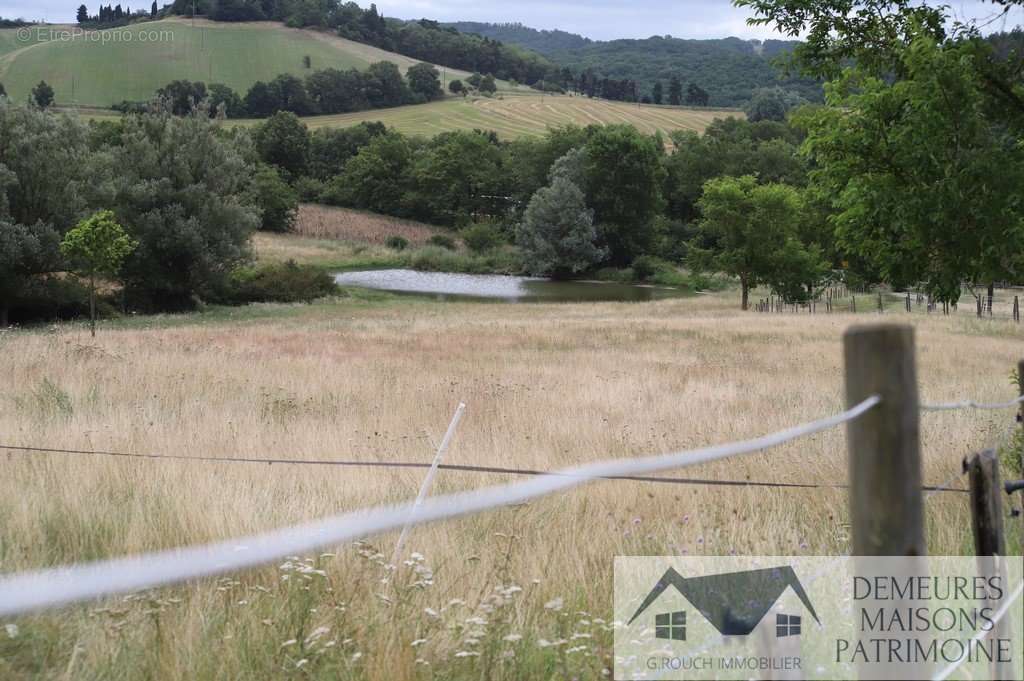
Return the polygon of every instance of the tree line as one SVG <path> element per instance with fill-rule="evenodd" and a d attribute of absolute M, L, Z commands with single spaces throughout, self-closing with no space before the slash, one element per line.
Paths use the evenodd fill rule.
<path fill-rule="evenodd" d="M 441 85 L 440 72 L 431 64 L 421 63 L 410 67 L 404 76 L 396 65 L 390 62 L 376 62 L 363 71 L 353 68 L 342 70 L 332 68 L 315 71 L 303 79 L 290 74 L 281 74 L 269 82 L 256 81 L 243 97 L 226 85 L 177 80 L 159 89 L 154 97 L 159 107 L 166 103 L 175 115 L 186 115 L 202 103 L 210 115 L 228 118 L 265 118 L 281 111 L 288 111 L 301 116 L 342 113 L 394 107 L 437 100 L 444 95 Z M 118 111 L 140 113 L 151 108 L 152 102 L 126 102 L 113 106 Z M 494 83 L 491 77 L 489 91 L 494 92 Z M 479 87 L 480 92 L 487 92 L 488 87 Z"/>
<path fill-rule="evenodd" d="M 750 41 L 733 38 L 702 40 L 687 40 L 664 36 L 653 36 L 649 38 L 596 41 L 561 31 L 542 31 L 515 24 L 495 24 L 460 22 L 451 25 L 466 33 L 472 33 L 535 51 L 562 68 L 577 74 L 590 72 L 595 80 L 629 81 L 635 84 L 639 94 L 635 101 L 643 101 L 646 96 L 654 103 L 657 84 L 662 82 L 662 89 L 674 76 L 698 85 L 708 93 L 707 103 L 675 102 L 701 106 L 738 107 L 746 104 L 758 88 L 777 86 L 808 101 L 822 101 L 822 79 L 798 73 L 790 75 L 776 68 L 773 61 L 790 53 L 799 44 L 795 41 Z"/>
<path fill-rule="evenodd" d="M 159 17 L 158 3 L 154 0 L 148 10 L 136 10 L 134 13 L 129 5 L 122 8 L 121 4 L 114 5 L 110 4 L 99 6 L 96 14 L 90 14 L 88 7 L 84 4 L 80 5 L 76 12 L 76 21 L 79 25 L 94 28 L 108 28 L 126 25 L 136 20 L 154 20 Z"/>
<path fill-rule="evenodd" d="M 270 299 L 282 293 L 266 289 L 266 270 L 252 271 L 251 235 L 257 228 L 289 222 L 296 207 L 277 171 L 259 162 L 248 131 L 225 129 L 201 111 L 181 118 L 165 112 L 126 116 L 117 121 L 82 123 L 78 118 L 30 106 L 16 106 L 0 97 L 0 326 L 10 321 L 73 315 L 86 312 L 95 287 L 85 290 L 79 280 L 65 275 L 76 272 L 94 282 L 97 275 L 121 284 L 119 308 L 144 311 L 192 309 L 202 301 L 239 302 L 249 299 Z M 295 267 L 273 272 L 277 285 L 291 287 L 285 297 L 333 291 L 331 279 Z"/>

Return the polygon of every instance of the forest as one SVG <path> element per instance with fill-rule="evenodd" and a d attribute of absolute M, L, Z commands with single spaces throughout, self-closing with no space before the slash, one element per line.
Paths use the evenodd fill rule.
<path fill-rule="evenodd" d="M 780 87 L 808 101 L 821 101 L 823 94 L 820 80 L 796 74 L 788 76 L 777 68 L 776 60 L 785 58 L 798 43 L 782 40 L 750 41 L 733 38 L 705 40 L 686 40 L 665 36 L 607 41 L 596 41 L 561 31 L 541 31 L 516 24 L 490 24 L 475 22 L 459 22 L 450 25 L 465 33 L 472 33 L 536 51 L 561 67 L 577 74 L 587 74 L 590 79 L 628 80 L 635 83 L 640 98 L 653 96 L 658 82 L 667 88 L 674 77 L 686 84 L 693 84 L 708 92 L 707 105 L 721 107 L 742 107 L 757 88 Z"/>

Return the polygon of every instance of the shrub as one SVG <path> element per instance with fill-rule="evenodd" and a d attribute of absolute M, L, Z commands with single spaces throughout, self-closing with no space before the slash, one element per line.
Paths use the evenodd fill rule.
<path fill-rule="evenodd" d="M 334 279 L 327 273 L 315 267 L 307 265 L 299 265 L 293 261 L 281 264 L 272 264 L 235 270 L 232 274 L 229 283 L 226 303 L 243 304 L 254 302 L 309 302 L 315 299 L 336 294 L 338 289 Z"/>
<path fill-rule="evenodd" d="M 658 272 L 662 264 L 653 257 L 648 255 L 643 255 L 635 258 L 632 264 L 633 275 L 637 281 L 648 281 Z"/>
<path fill-rule="evenodd" d="M 474 253 L 483 253 L 494 249 L 501 245 L 505 240 L 504 235 L 493 225 L 486 223 L 478 223 L 466 228 L 461 232 L 461 236 L 467 247 Z"/>
<path fill-rule="evenodd" d="M 458 249 L 455 239 L 450 236 L 441 234 L 437 234 L 430 237 L 428 241 L 428 244 L 453 251 Z"/>
<path fill-rule="evenodd" d="M 294 184 L 294 189 L 302 202 L 317 202 L 320 198 L 325 188 L 325 183 L 313 177 L 304 176 L 299 178 Z"/>
<path fill-rule="evenodd" d="M 393 235 L 386 238 L 385 244 L 387 247 L 396 251 L 403 251 L 408 247 L 409 243 L 407 239 L 401 236 Z"/>

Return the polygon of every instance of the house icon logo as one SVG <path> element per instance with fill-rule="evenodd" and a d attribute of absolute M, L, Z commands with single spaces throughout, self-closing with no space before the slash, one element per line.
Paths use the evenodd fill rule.
<path fill-rule="evenodd" d="M 754 630 L 788 588 L 792 589 L 803 605 L 820 626 L 820 621 L 804 589 L 791 566 L 772 568 L 685 578 L 672 567 L 667 570 L 648 594 L 628 623 L 632 625 L 670 587 L 674 587 L 699 614 L 724 636 L 747 636 Z M 687 611 L 682 610 L 655 614 L 655 638 L 679 641 L 686 641 Z M 776 614 L 776 637 L 798 636 L 801 632 L 801 616 L 793 614 Z"/>

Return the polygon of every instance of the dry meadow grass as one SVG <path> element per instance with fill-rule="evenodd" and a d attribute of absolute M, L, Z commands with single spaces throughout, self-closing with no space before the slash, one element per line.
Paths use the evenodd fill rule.
<path fill-rule="evenodd" d="M 294 231 L 298 236 L 320 239 L 340 239 L 383 246 L 388 237 L 401 236 L 414 245 L 424 245 L 430 237 L 443 231 L 438 228 L 418 222 L 350 209 L 312 204 L 302 204 L 298 212 Z"/>
<path fill-rule="evenodd" d="M 446 461 L 551 469 L 612 457 L 629 457 L 751 437 L 838 411 L 842 405 L 841 334 L 850 324 L 877 316 L 740 314 L 733 293 L 646 304 L 538 305 L 442 304 L 406 299 L 369 303 L 353 298 L 307 306 L 254 308 L 238 318 L 159 318 L 102 329 L 94 343 L 81 326 L 0 334 L 0 431 L 4 443 L 173 454 L 428 461 L 459 400 L 469 407 Z M 600 678 L 610 662 L 611 557 L 636 554 L 835 554 L 845 551 L 846 496 L 842 490 L 722 488 L 607 482 L 521 506 L 415 529 L 394 582 L 383 584 L 394 534 L 253 571 L 11 621 L 13 637 L 0 630 L 0 679 L 156 679 L 499 679 Z M 0 479 L 0 571 L 9 572 L 227 538 L 416 495 L 421 472 L 140 460 L 9 452 Z M 923 399 L 1004 399 L 1013 392 L 1007 375 L 1022 353 L 1022 328 L 1008 322 L 915 316 Z M 845 436 L 841 428 L 761 454 L 686 470 L 686 476 L 834 484 L 846 478 Z M 923 421 L 926 482 L 938 483 L 955 474 L 964 455 L 999 438 L 1011 422 L 1007 413 L 926 414 Z M 927 501 L 929 549 L 932 553 L 964 554 L 970 547 L 967 509 L 961 495 L 939 494 Z M 501 477 L 442 472 L 436 494 L 501 482 Z"/>

